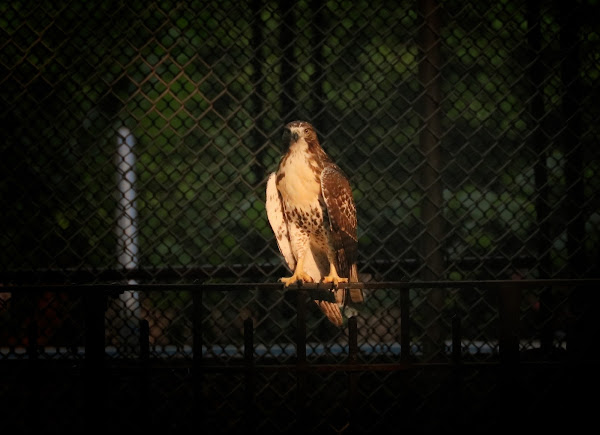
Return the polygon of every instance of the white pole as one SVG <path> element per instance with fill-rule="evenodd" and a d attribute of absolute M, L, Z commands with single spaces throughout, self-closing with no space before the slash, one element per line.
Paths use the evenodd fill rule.
<path fill-rule="evenodd" d="M 138 239 L 137 216 L 135 183 L 136 179 L 135 165 L 136 161 L 134 150 L 135 144 L 135 139 L 129 128 L 122 127 L 118 129 L 117 140 L 117 171 L 118 193 L 117 224 L 116 228 L 118 251 L 118 262 L 121 267 L 127 270 L 135 269 L 138 265 Z M 123 304 L 122 313 L 124 320 L 123 334 L 129 337 L 131 343 L 135 343 L 136 338 L 134 333 L 138 328 L 138 321 L 140 314 L 139 296 L 137 291 L 126 291 L 119 296 Z M 136 284 L 136 280 L 129 280 L 127 284 Z"/>

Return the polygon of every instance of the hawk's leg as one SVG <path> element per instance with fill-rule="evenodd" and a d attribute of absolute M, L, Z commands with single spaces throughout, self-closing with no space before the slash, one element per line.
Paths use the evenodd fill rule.
<path fill-rule="evenodd" d="M 344 283 L 348 283 L 348 278 L 344 278 L 340 277 L 339 276 L 336 269 L 334 261 L 333 262 L 332 259 L 329 260 L 330 264 L 330 271 L 329 275 L 328 275 L 323 278 L 323 282 L 326 283 L 333 283 L 337 287 L 340 282 Z"/>
<path fill-rule="evenodd" d="M 297 260 L 293 275 L 287 278 L 285 277 L 279 280 L 285 284 L 286 288 L 299 281 L 302 282 L 313 282 L 313 280 L 309 274 L 305 272 L 304 267 L 305 255 L 310 246 L 310 241 L 308 235 L 295 225 L 290 225 L 290 234 L 292 242 L 292 250 L 296 253 Z"/>
<path fill-rule="evenodd" d="M 313 280 L 310 275 L 304 272 L 304 254 L 298 258 L 297 264 L 294 272 L 292 276 L 287 278 L 285 277 L 278 279 L 285 284 L 285 288 L 299 281 L 304 282 L 312 282 Z"/>

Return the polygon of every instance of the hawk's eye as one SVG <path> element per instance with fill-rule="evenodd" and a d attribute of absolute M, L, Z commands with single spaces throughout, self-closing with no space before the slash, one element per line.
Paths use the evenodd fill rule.
<path fill-rule="evenodd" d="M 307 134 L 308 134 L 309 130 L 308 128 L 305 128 L 304 133 Z"/>

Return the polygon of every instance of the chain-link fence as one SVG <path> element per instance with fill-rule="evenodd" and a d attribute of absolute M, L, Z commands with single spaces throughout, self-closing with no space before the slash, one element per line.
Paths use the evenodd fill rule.
<path fill-rule="evenodd" d="M 0 5 L 0 112 L 2 117 L 0 283 L 8 291 L 0 294 L 0 361 L 37 359 L 79 361 L 85 356 L 86 309 L 81 294 L 55 288 L 20 294 L 21 285 L 120 285 L 106 300 L 105 350 L 109 360 L 136 359 L 140 354 L 140 318 L 148 325 L 149 358 L 179 363 L 193 358 L 194 311 L 202 311 L 203 357 L 229 365 L 244 357 L 244 322 L 253 319 L 255 356 L 286 364 L 296 361 L 297 293 L 257 286 L 247 289 L 205 289 L 199 302 L 190 289 L 167 290 L 168 285 L 271 283 L 288 274 L 265 213 L 265 181 L 280 160 L 282 125 L 299 118 L 314 123 L 325 149 L 350 177 L 358 212 L 359 268 L 362 282 L 449 282 L 447 286 L 365 289 L 367 297 L 356 318 L 361 362 L 368 364 L 397 362 L 408 312 L 412 363 L 451 363 L 453 321 L 460 318 L 462 357 L 480 363 L 498 361 L 499 294 L 469 281 L 597 278 L 600 255 L 599 41 L 596 1 L 362 1 L 134 2 L 5 2 Z M 573 281 L 524 287 L 517 301 L 521 352 L 552 362 L 565 353 L 572 324 L 590 340 L 597 336 L 588 312 L 598 299 Z M 398 375 L 392 371 L 367 374 L 377 388 L 356 395 L 376 410 L 372 418 L 394 415 L 397 403 L 410 403 L 426 417 L 442 395 L 422 393 L 423 372 Z M 344 362 L 348 353 L 348 328 L 335 328 L 308 300 L 306 318 L 307 363 Z M 223 431 L 234 404 L 245 397 L 237 376 L 216 374 L 203 390 Z M 255 381 L 264 401 L 281 401 L 297 423 L 293 373 L 275 372 Z M 164 399 L 188 392 L 188 372 L 173 369 L 168 375 L 157 371 L 145 385 Z M 345 382 L 337 372 L 324 376 L 308 400 L 316 407 Z M 468 384 L 482 395 L 504 384 L 487 373 Z M 229 426 L 240 427 L 253 412 L 240 411 Z M 291 429 L 273 416 L 264 429 Z M 110 385 L 122 392 L 132 391 L 115 376 Z M 46 397 L 33 380 L 23 375 L 38 397 Z M 81 391 L 68 389 L 70 402 L 76 403 Z M 175 416 L 193 409 L 164 407 Z M 417 396 L 394 397 L 397 390 L 411 391 Z M 458 378 L 449 376 L 447 390 Z M 569 385 L 562 371 L 560 385 Z"/>

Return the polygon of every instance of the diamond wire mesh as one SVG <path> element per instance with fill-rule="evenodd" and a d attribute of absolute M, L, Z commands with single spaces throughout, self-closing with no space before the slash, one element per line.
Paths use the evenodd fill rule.
<path fill-rule="evenodd" d="M 143 282 L 272 281 L 287 274 L 264 212 L 264 181 L 282 153 L 279 137 L 282 124 L 300 117 L 315 123 L 324 147 L 350 176 L 358 209 L 360 270 L 365 280 L 573 278 L 595 276 L 598 259 L 599 184 L 598 111 L 598 23 L 590 19 L 598 6 L 585 0 L 568 9 L 536 2 L 440 2 L 438 8 L 426 2 L 254 2 L 6 2 L 0 5 L 0 94 L 3 125 L 2 157 L 0 261 L 8 284 L 45 283 L 48 271 L 58 271 L 63 282 L 106 283 L 104 271 L 116 271 L 120 281 L 131 267 L 147 271 Z M 253 318 L 263 357 L 291 361 L 287 346 L 294 341 L 296 304 L 294 295 L 259 290 L 248 292 L 214 292 L 203 297 L 207 354 L 228 361 L 241 353 L 244 318 Z M 411 341 L 425 352 L 424 360 L 450 360 L 447 346 L 452 316 L 462 317 L 467 349 L 484 359 L 494 357 L 497 317 L 495 296 L 483 290 L 411 289 Z M 189 358 L 192 336 L 190 293 L 127 293 L 111 301 L 107 310 L 107 345 L 115 358 L 136 355 L 137 316 L 149 321 L 152 356 L 163 358 Z M 566 324 L 574 317 L 569 288 L 532 290 L 523 297 L 521 334 L 532 347 L 541 335 L 560 349 Z M 37 331 L 41 355 L 49 345 L 65 358 L 81 358 L 80 302 L 54 295 L 38 300 Z M 384 358 L 395 359 L 401 329 L 398 291 L 371 291 L 358 321 L 361 344 L 384 346 Z M 23 357 L 16 348 L 28 344 L 31 303 L 4 295 L 0 301 L 6 357 Z M 308 302 L 309 361 L 316 361 L 320 352 L 333 356 L 348 343 L 344 333 L 324 322 L 314 304 Z M 116 145 L 131 140 L 133 148 L 119 155 Z M 136 178 L 123 188 L 118 181 L 131 175 Z M 379 355 L 364 354 L 366 361 L 378 361 Z"/>

